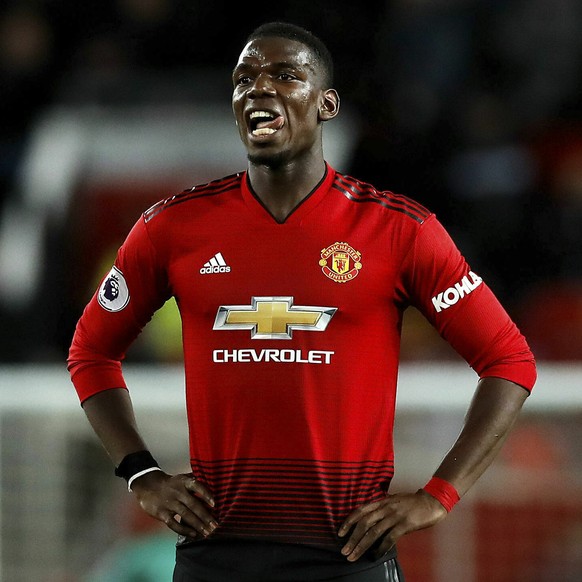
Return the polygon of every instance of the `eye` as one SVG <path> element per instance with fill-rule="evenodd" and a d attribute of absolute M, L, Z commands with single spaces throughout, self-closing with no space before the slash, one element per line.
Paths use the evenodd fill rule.
<path fill-rule="evenodd" d="M 248 84 L 252 82 L 252 79 L 247 75 L 242 75 L 234 79 L 234 85 L 237 86 Z"/>
<path fill-rule="evenodd" d="M 297 78 L 293 75 L 287 72 L 283 72 L 278 75 L 279 79 L 283 80 L 284 81 L 291 81 L 296 79 Z"/>

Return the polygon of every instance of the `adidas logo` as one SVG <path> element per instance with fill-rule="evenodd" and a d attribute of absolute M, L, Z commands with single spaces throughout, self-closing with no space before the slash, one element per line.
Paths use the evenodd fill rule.
<path fill-rule="evenodd" d="M 224 259 L 221 253 L 217 253 L 207 262 L 204 265 L 200 270 L 201 275 L 202 274 L 228 273 L 231 270 Z"/>

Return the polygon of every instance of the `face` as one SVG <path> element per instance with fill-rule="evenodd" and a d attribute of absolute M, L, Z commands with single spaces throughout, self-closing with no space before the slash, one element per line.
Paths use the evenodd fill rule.
<path fill-rule="evenodd" d="M 233 73 L 233 87 L 232 106 L 241 139 L 247 150 L 249 160 L 254 163 L 274 166 L 285 163 L 321 146 L 321 122 L 335 116 L 340 108 L 336 90 L 324 88 L 324 75 L 311 51 L 301 43 L 282 38 L 270 37 L 252 41 L 244 47 Z"/>

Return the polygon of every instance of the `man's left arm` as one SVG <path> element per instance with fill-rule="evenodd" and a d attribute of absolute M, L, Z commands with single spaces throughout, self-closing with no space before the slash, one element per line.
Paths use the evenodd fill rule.
<path fill-rule="evenodd" d="M 495 377 L 487 377 L 480 379 L 461 432 L 434 475 L 450 484 L 461 497 L 466 493 L 493 461 L 510 432 L 529 393 L 526 389 L 510 381 Z M 432 526 L 447 516 L 447 509 L 434 497 L 421 488 L 416 493 L 400 493 L 388 496 L 384 500 L 359 507 L 349 515 L 338 532 L 343 538 L 352 530 L 342 550 L 349 561 L 355 561 L 376 542 L 382 538 L 377 555 L 385 554 L 403 535 Z"/>
<path fill-rule="evenodd" d="M 421 226 L 402 266 L 401 293 L 419 309 L 440 334 L 476 372 L 480 380 L 459 436 L 425 488 L 413 493 L 389 495 L 382 501 L 362 506 L 351 513 L 338 532 L 343 538 L 352 530 L 342 551 L 349 560 L 356 560 L 375 542 L 381 539 L 379 550 L 383 555 L 402 535 L 434 525 L 445 517 L 457 500 L 469 489 L 492 462 L 508 435 L 536 379 L 535 359 L 524 337 L 486 283 L 473 272 L 449 235 L 433 214 Z"/>

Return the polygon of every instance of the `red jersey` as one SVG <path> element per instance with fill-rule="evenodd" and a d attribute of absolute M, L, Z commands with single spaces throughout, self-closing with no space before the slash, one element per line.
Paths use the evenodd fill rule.
<path fill-rule="evenodd" d="M 283 223 L 277 222 L 252 191 L 246 171 L 200 186 L 158 203 L 143 214 L 120 249 L 114 267 L 105 278 L 78 323 L 68 359 L 71 376 L 81 401 L 101 390 L 125 386 L 120 364 L 129 345 L 158 308 L 174 296 L 182 319 L 192 472 L 213 492 L 219 526 L 212 536 L 251 538 L 338 548 L 337 528 L 355 507 L 384 498 L 394 471 L 393 428 L 402 315 L 408 305 L 416 306 L 480 376 L 500 376 L 531 390 L 536 378 L 534 359 L 525 340 L 485 283 L 474 273 L 435 216 L 417 202 L 337 173 L 329 165 L 320 184 L 300 203 Z"/>

